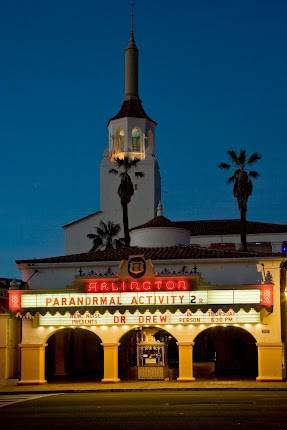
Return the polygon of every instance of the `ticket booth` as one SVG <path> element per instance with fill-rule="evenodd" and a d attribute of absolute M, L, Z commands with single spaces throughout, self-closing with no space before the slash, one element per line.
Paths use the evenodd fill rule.
<path fill-rule="evenodd" d="M 167 348 L 167 344 L 164 342 L 155 339 L 154 335 L 157 330 L 152 329 L 148 329 L 140 332 L 137 344 L 137 358 L 138 380 L 165 380 L 168 376 Z"/>

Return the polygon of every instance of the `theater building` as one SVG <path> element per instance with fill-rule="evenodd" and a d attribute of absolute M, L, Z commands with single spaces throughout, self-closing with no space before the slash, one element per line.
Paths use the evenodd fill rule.
<path fill-rule="evenodd" d="M 43 383 L 61 376 L 71 378 L 81 377 L 106 382 L 116 382 L 122 379 L 176 379 L 180 381 L 192 381 L 196 378 L 207 377 L 246 377 L 260 380 L 283 380 L 285 373 L 284 344 L 281 309 L 285 259 L 279 256 L 273 256 L 198 248 L 191 246 L 176 246 L 163 248 L 128 248 L 44 259 L 19 261 L 18 265 L 26 278 L 34 274 L 29 289 L 9 290 L 9 306 L 16 318 L 22 319 L 21 360 L 21 373 L 20 384 Z"/>
<path fill-rule="evenodd" d="M 9 312 L 6 306 L 0 317 L 0 339 L 7 339 L 1 343 L 0 365 L 5 366 L 10 359 L 15 361 L 14 370 L 4 374 L 3 379 L 17 378 L 19 384 L 39 384 L 59 379 L 85 379 L 90 381 L 117 382 L 121 380 L 163 380 L 192 381 L 202 378 L 251 378 L 261 381 L 279 381 L 285 378 L 286 310 L 285 306 L 286 258 L 282 252 L 287 240 L 287 228 L 283 225 L 250 222 L 248 232 L 252 242 L 263 245 L 243 253 L 238 250 L 238 221 L 172 222 L 162 215 L 159 165 L 156 158 L 155 135 L 156 122 L 145 113 L 138 92 L 138 53 L 132 30 L 128 47 L 125 52 L 125 95 L 120 111 L 108 122 L 108 143 L 106 152 L 101 164 L 101 210 L 65 225 L 66 255 L 47 258 L 17 260 L 17 264 L 22 274 L 23 284 L 9 286 Z M 91 243 L 86 234 L 92 233 L 100 220 L 121 223 L 122 211 L 117 193 L 118 179 L 108 174 L 116 157 L 122 158 L 125 154 L 140 159 L 140 169 L 145 175 L 135 186 L 135 193 L 129 206 L 131 247 L 90 251 Z M 8 325 L 12 322 L 17 327 L 13 329 L 13 342 L 7 335 Z"/>

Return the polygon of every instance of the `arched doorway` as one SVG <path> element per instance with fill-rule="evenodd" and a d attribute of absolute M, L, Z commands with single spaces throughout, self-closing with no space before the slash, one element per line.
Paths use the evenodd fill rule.
<path fill-rule="evenodd" d="M 46 380 L 51 380 L 67 379 L 76 380 L 99 380 L 103 378 L 103 348 L 101 345 L 101 339 L 95 334 L 87 330 L 79 328 L 67 328 L 58 331 L 51 336 L 48 340 L 45 355 L 45 360 L 46 364 L 45 368 Z"/>
<path fill-rule="evenodd" d="M 167 365 L 166 379 L 176 379 L 178 376 L 178 351 L 177 340 L 165 330 L 157 327 L 144 327 L 146 328 L 138 327 L 140 328 L 133 329 L 127 333 L 120 339 L 119 356 L 119 378 L 123 380 L 133 380 L 138 379 L 138 367 L 139 363 L 138 350 L 138 346 L 142 337 L 145 332 L 151 332 L 154 339 L 154 346 L 150 346 L 151 353 L 153 353 L 152 349 L 156 350 L 157 346 L 164 344 L 165 357 L 166 367 Z"/>
<path fill-rule="evenodd" d="M 209 328 L 200 333 L 195 339 L 193 351 L 194 375 L 196 379 L 205 378 L 226 378 L 231 379 L 252 378 L 256 378 L 258 371 L 258 358 L 256 342 L 254 337 L 244 329 L 238 327 L 230 326 L 225 327 L 218 326 Z"/>

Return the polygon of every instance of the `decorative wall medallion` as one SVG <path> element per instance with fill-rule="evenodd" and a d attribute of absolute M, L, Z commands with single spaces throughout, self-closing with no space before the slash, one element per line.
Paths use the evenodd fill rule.
<path fill-rule="evenodd" d="M 133 256 L 135 257 L 130 257 L 128 261 L 128 272 L 131 277 L 136 278 L 140 278 L 145 275 L 146 269 L 146 263 L 144 258 L 140 256 Z"/>

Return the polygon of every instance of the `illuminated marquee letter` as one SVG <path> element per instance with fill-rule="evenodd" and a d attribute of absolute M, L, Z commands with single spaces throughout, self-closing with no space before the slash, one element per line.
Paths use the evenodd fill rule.
<path fill-rule="evenodd" d="M 178 283 L 178 288 L 176 289 L 181 290 L 188 290 L 187 284 L 186 280 L 179 280 Z"/>
<path fill-rule="evenodd" d="M 142 284 L 142 289 L 145 291 L 150 291 L 151 289 L 151 282 L 149 281 L 144 281 Z"/>
<path fill-rule="evenodd" d="M 9 310 L 12 312 L 16 312 L 21 310 L 21 296 L 22 292 L 20 291 L 14 292 L 10 292 L 9 290 Z"/>
<path fill-rule="evenodd" d="M 171 280 L 170 280 L 166 282 L 166 289 L 169 290 L 173 291 L 175 288 L 175 282 Z"/>
<path fill-rule="evenodd" d="M 261 305 L 268 307 L 271 307 L 273 304 L 273 286 L 269 284 L 270 285 L 265 285 L 264 283 L 261 287 Z"/>

